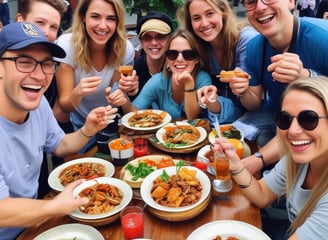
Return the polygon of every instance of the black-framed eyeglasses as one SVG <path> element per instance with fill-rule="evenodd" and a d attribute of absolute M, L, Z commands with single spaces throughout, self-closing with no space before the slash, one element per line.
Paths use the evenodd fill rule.
<path fill-rule="evenodd" d="M 31 57 L 26 57 L 20 56 L 22 57 L 1 57 L 0 60 L 5 60 L 14 61 L 15 63 L 16 69 L 20 72 L 25 73 L 29 73 L 33 72 L 36 68 L 38 64 L 40 64 L 42 71 L 46 74 L 52 74 L 56 73 L 59 63 L 59 62 L 52 60 L 48 60 L 38 61 L 35 59 Z"/>
<path fill-rule="evenodd" d="M 149 34 L 145 34 L 143 35 L 142 35 L 140 39 L 142 40 L 140 41 L 147 42 L 152 42 L 154 40 L 161 43 L 168 39 L 169 34 L 156 34 L 155 36 L 147 35 Z"/>
<path fill-rule="evenodd" d="M 288 112 L 284 111 L 277 112 L 274 118 L 275 124 L 282 130 L 288 130 L 294 118 L 296 118 L 298 122 L 299 125 L 304 129 L 310 131 L 314 130 L 317 126 L 319 122 L 319 119 L 328 119 L 328 116 L 320 116 L 315 112 L 311 110 L 304 110 L 299 113 L 298 116 L 291 116 Z"/>
<path fill-rule="evenodd" d="M 176 60 L 181 52 L 183 57 L 186 60 L 190 61 L 195 59 L 196 57 L 196 52 L 192 50 L 185 50 L 181 51 L 175 50 L 167 50 L 166 53 L 166 57 L 170 60 Z"/>
<path fill-rule="evenodd" d="M 243 1 L 244 9 L 247 11 L 251 11 L 255 9 L 259 0 L 245 0 Z M 260 0 L 263 4 L 267 5 L 271 5 L 276 3 L 279 0 Z"/>

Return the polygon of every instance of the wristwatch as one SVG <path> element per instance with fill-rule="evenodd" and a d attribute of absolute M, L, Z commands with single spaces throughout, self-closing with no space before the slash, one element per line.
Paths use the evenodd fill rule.
<path fill-rule="evenodd" d="M 265 163 L 263 156 L 260 152 L 255 152 L 255 154 L 254 154 L 256 157 L 261 159 L 262 163 L 263 166 L 261 167 L 265 167 L 266 164 Z"/>
<path fill-rule="evenodd" d="M 316 77 L 318 77 L 318 73 L 312 69 L 308 69 L 309 73 L 309 77 L 311 78 Z"/>

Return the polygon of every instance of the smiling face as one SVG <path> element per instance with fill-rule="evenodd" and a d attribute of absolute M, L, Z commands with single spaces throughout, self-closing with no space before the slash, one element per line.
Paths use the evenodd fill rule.
<path fill-rule="evenodd" d="M 46 90 L 49 86 L 53 76 L 53 74 L 44 74 L 41 68 L 40 64 L 38 64 L 35 70 L 30 73 L 23 73 L 18 71 L 14 61 L 4 60 L 0 60 L 0 98 L 2 106 L 1 108 L 7 110 L 4 112 L 0 111 L 0 116 L 6 116 L 6 114 L 15 114 L 15 117 L 19 118 L 21 117 L 20 121 L 23 121 L 26 116 L 27 112 L 36 109 L 39 105 L 41 98 Z M 49 51 L 48 48 L 40 44 L 36 44 L 22 50 L 14 51 L 6 51 L 1 57 L 18 57 L 20 56 L 31 57 L 38 61 L 48 60 L 52 60 L 52 56 Z"/>
<path fill-rule="evenodd" d="M 290 33 L 291 36 L 292 28 L 293 16 L 290 11 L 294 8 L 294 0 L 269 0 L 275 3 L 268 5 L 264 4 L 261 0 L 257 0 L 257 4 L 255 9 L 250 11 L 246 11 L 247 15 L 249 21 L 253 27 L 267 38 L 270 39 L 274 38 L 278 39 L 282 39 L 286 38 L 286 33 Z M 251 2 L 255 0 L 244 0 Z"/>
<path fill-rule="evenodd" d="M 152 31 L 147 32 L 143 34 L 144 35 L 140 38 L 141 44 L 143 49 L 150 58 L 156 60 L 161 58 L 164 56 L 167 49 L 168 43 L 169 35 L 160 34 L 156 32 Z"/>
<path fill-rule="evenodd" d="M 278 130 L 283 139 L 285 143 L 290 150 L 293 160 L 298 163 L 305 163 L 309 162 L 313 159 L 326 158 L 327 154 L 328 139 L 326 135 L 328 127 L 328 119 L 324 118 L 320 119 L 318 125 L 314 130 L 310 131 L 303 129 L 299 124 L 296 118 L 294 117 L 291 124 L 290 128 L 286 130 Z M 307 92 L 298 90 L 291 90 L 285 97 L 282 104 L 282 111 L 286 111 L 293 116 L 297 116 L 301 111 L 308 110 L 312 110 L 320 116 L 327 116 L 327 112 L 322 102 L 317 98 Z"/>
<path fill-rule="evenodd" d="M 219 9 L 215 9 L 211 6 L 204 0 L 195 0 L 190 3 L 189 10 L 193 30 L 197 36 L 201 38 L 205 41 L 210 42 L 214 41 L 221 31 L 223 27 L 222 17 L 222 13 Z"/>
<path fill-rule="evenodd" d="M 173 74 L 179 74 L 183 72 L 187 72 L 192 73 L 194 69 L 196 64 L 200 61 L 196 58 L 192 60 L 186 60 L 180 52 L 178 56 L 175 60 L 169 60 L 167 57 L 167 61 L 171 70 Z M 180 36 L 178 36 L 172 40 L 170 44 L 168 49 L 171 50 L 176 50 L 181 52 L 185 50 L 193 50 L 187 39 L 184 38 Z"/>
<path fill-rule="evenodd" d="M 53 42 L 56 40 L 58 32 L 60 25 L 61 17 L 59 12 L 54 8 L 50 5 L 44 2 L 34 1 L 33 3 L 32 1 L 30 8 L 30 12 L 28 12 L 25 18 L 24 18 L 22 14 L 18 13 L 17 16 L 17 21 L 22 22 L 30 22 L 35 24 L 42 30 L 46 37 L 49 41 Z"/>
<path fill-rule="evenodd" d="M 90 38 L 92 45 L 96 46 L 104 47 L 109 40 L 114 34 L 116 30 L 117 24 L 117 16 L 113 6 L 110 4 L 102 0 L 92 0 L 85 15 L 85 20 L 86 30 Z"/>

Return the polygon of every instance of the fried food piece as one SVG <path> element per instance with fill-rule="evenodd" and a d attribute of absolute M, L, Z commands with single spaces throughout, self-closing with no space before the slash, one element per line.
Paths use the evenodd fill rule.
<path fill-rule="evenodd" d="M 249 77 L 249 74 L 245 72 L 238 70 L 234 70 L 228 71 L 222 70 L 219 75 L 215 76 L 219 78 L 232 77 L 245 77 L 245 78 Z"/>

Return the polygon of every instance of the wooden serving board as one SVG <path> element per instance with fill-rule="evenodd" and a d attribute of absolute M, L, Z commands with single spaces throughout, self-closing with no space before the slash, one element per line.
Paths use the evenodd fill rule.
<path fill-rule="evenodd" d="M 168 148 L 161 144 L 156 137 L 157 136 L 152 136 L 154 137 L 149 138 L 149 142 L 156 148 L 162 151 L 170 153 L 190 153 L 196 151 L 206 145 L 209 144 L 208 139 L 206 139 L 202 142 L 194 146 L 186 148 Z"/>
<path fill-rule="evenodd" d="M 147 206 L 147 208 L 152 214 L 161 219 L 169 221 L 183 221 L 188 220 L 195 217 L 200 214 L 203 211 L 203 209 L 204 211 L 211 201 L 211 197 L 212 195 L 211 191 L 210 191 L 206 199 L 200 204 L 194 208 L 186 211 L 180 212 L 167 212 L 156 209 L 149 206 Z"/>

